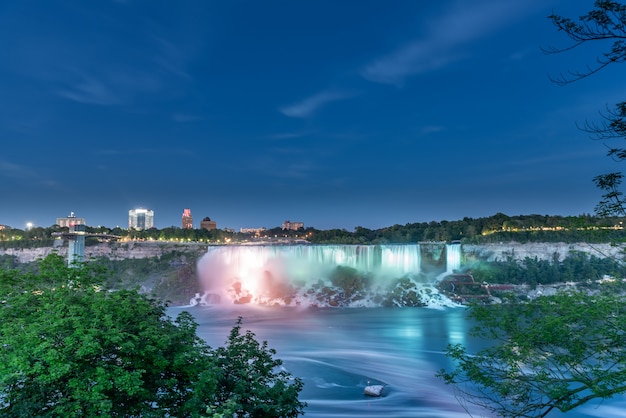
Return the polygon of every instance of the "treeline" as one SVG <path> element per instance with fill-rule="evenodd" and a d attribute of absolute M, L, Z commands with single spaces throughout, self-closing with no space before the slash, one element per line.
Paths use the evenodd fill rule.
<path fill-rule="evenodd" d="M 520 261 L 510 258 L 503 261 L 495 261 L 487 263 L 478 263 L 473 266 L 469 266 L 468 270 L 477 282 L 485 282 L 493 284 L 500 284 L 529 285 L 533 288 L 538 285 L 572 282 L 592 284 L 606 277 L 626 278 L 626 264 L 610 257 L 602 258 L 580 252 L 571 254 L 563 260 L 559 260 L 558 254 L 555 254 L 552 260 L 542 260 L 528 257 Z"/>
<path fill-rule="evenodd" d="M 618 241 L 626 238 L 626 231 L 620 229 L 624 218 L 614 217 L 600 217 L 588 215 L 572 216 L 522 215 L 513 217 L 499 213 L 494 216 L 476 219 L 467 217 L 457 221 L 426 222 L 392 226 L 374 230 L 358 226 L 351 232 L 341 229 L 321 231 L 313 231 L 308 241 L 318 244 L 370 244 L 403 243 L 426 241 L 451 241 L 460 240 L 465 243 L 520 242 L 599 242 Z"/>
<path fill-rule="evenodd" d="M 234 232 L 227 230 L 185 229 L 178 227 L 171 227 L 160 229 L 153 228 L 139 231 L 119 228 L 95 227 L 85 227 L 88 234 L 104 234 L 118 236 L 123 239 L 192 242 L 202 242 L 219 244 L 279 238 L 304 239 L 315 244 L 366 244 L 409 243 L 423 241 L 449 241 L 460 240 L 466 243 L 483 243 L 515 241 L 520 242 L 596 242 L 621 241 L 626 237 L 626 232 L 622 227 L 623 217 L 599 217 L 586 214 L 575 216 L 526 215 L 512 216 L 498 213 L 490 217 L 478 218 L 465 218 L 455 221 L 435 221 L 392 226 L 379 229 L 369 229 L 358 225 L 352 232 L 344 229 L 318 230 L 311 227 L 297 231 L 283 230 L 279 227 L 262 231 L 259 235 Z M 0 231 L 0 248 L 27 248 L 53 245 L 54 239 L 53 233 L 66 231 L 69 229 L 54 225 L 47 228 L 38 227 L 27 230 L 6 228 Z M 86 244 L 90 245 L 99 242 L 100 238 L 88 238 Z"/>

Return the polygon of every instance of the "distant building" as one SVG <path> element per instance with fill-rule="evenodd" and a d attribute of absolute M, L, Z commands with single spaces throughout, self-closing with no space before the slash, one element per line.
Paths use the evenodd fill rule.
<path fill-rule="evenodd" d="M 200 224 L 200 228 L 203 229 L 209 230 L 213 230 L 217 229 L 216 222 L 211 220 L 209 217 L 204 217 Z"/>
<path fill-rule="evenodd" d="M 152 228 L 154 225 L 154 212 L 151 210 L 141 208 L 129 210 L 128 225 L 129 229 L 133 229 L 142 230 Z"/>
<path fill-rule="evenodd" d="M 304 228 L 304 223 L 302 222 L 292 222 L 288 220 L 286 220 L 282 225 L 282 229 L 285 230 L 299 230 L 300 228 Z"/>
<path fill-rule="evenodd" d="M 190 208 L 185 208 L 182 215 L 182 228 L 185 229 L 193 229 L 193 219 Z"/>
<path fill-rule="evenodd" d="M 235 233 L 235 230 L 232 228 L 225 228 L 223 229 L 225 232 L 234 233 Z"/>
<path fill-rule="evenodd" d="M 0 224 L 0 230 L 3 230 L 8 229 L 10 228 L 6 225 L 4 225 Z"/>
<path fill-rule="evenodd" d="M 86 225 L 85 219 L 83 218 L 79 218 L 75 216 L 74 212 L 70 212 L 70 215 L 66 217 L 62 218 L 56 218 L 56 224 L 60 226 L 61 227 L 68 227 L 70 228 L 76 225 Z"/>
<path fill-rule="evenodd" d="M 240 232 L 243 233 L 254 234 L 259 235 L 267 230 L 266 229 L 265 227 L 264 227 L 260 227 L 262 228 L 240 228 Z"/>

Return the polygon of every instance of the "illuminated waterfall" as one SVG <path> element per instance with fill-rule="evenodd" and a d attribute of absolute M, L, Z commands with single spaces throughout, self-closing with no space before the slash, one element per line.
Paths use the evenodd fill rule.
<path fill-rule="evenodd" d="M 367 280 L 368 285 L 375 289 L 380 286 L 385 286 L 397 279 L 406 277 L 426 285 L 421 267 L 422 259 L 420 244 L 389 245 L 344 245 L 224 246 L 209 247 L 207 253 L 198 263 L 198 271 L 205 293 L 203 301 L 214 300 L 231 300 L 246 303 L 262 300 L 269 301 L 281 298 L 289 298 L 298 293 L 310 295 L 324 288 L 331 288 L 339 266 L 354 269 L 355 273 L 345 270 L 339 272 L 346 275 L 356 274 L 357 280 Z M 460 268 L 460 245 L 453 244 L 446 248 L 447 260 L 447 271 Z"/>
<path fill-rule="evenodd" d="M 460 270 L 461 264 L 461 243 L 455 243 L 451 244 L 446 244 L 446 272 L 451 273 L 456 270 Z"/>

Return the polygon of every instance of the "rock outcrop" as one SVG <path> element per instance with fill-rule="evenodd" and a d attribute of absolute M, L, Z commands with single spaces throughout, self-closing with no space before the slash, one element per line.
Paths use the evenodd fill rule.
<path fill-rule="evenodd" d="M 131 241 L 129 242 L 121 242 L 103 243 L 85 247 L 85 258 L 88 259 L 101 257 L 105 257 L 114 260 L 134 258 L 138 259 L 145 258 L 159 257 L 165 253 L 176 251 L 187 252 L 192 251 L 201 254 L 206 251 L 206 244 L 197 244 L 193 243 L 187 244 L 152 242 Z M 68 249 L 67 244 L 51 247 L 29 248 L 0 248 L 0 255 L 7 255 L 16 257 L 18 263 L 29 263 L 45 257 L 51 253 L 55 252 L 66 258 Z"/>
<path fill-rule="evenodd" d="M 613 257 L 623 257 L 626 246 L 623 244 L 615 245 L 608 243 L 595 244 L 583 243 L 555 243 L 533 242 L 529 243 L 507 242 L 508 243 L 488 244 L 463 244 L 462 248 L 462 252 L 466 260 L 473 259 L 488 261 L 504 261 L 510 258 L 518 261 L 527 258 L 536 258 L 539 260 L 553 260 L 556 254 L 558 259 L 562 260 L 572 253 L 580 252 L 589 254 L 600 258 Z"/>
<path fill-rule="evenodd" d="M 364 388 L 364 395 L 374 397 L 380 397 L 382 394 L 384 387 L 383 385 L 369 385 Z"/>

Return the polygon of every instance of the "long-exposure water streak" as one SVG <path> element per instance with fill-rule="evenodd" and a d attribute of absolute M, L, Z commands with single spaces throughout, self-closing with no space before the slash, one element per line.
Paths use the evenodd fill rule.
<path fill-rule="evenodd" d="M 304 380 L 305 385 L 300 397 L 308 403 L 304 416 L 321 418 L 382 417 L 408 418 L 415 417 L 451 418 L 468 416 L 457 398 L 453 388 L 444 384 L 434 376 L 438 369 L 452 367 L 443 353 L 448 343 L 462 343 L 474 352 L 488 343 L 468 337 L 468 329 L 472 324 L 466 320 L 464 308 L 429 309 L 425 308 L 357 308 L 325 309 L 281 307 L 273 308 L 244 305 L 209 307 L 173 308 L 169 311 L 174 315 L 182 309 L 189 309 L 199 323 L 198 334 L 213 346 L 222 345 L 238 316 L 243 316 L 243 328 L 252 330 L 260 340 L 267 340 L 288 371 Z M 572 418 L 609 417 L 626 417 L 626 397 L 618 396 L 603 402 L 594 402 L 564 415 Z M 363 390 L 368 383 L 386 385 L 382 398 L 364 397 Z M 491 416 L 484 411 L 472 409 L 474 416 Z M 557 412 L 549 416 L 559 417 L 564 416 Z"/>

